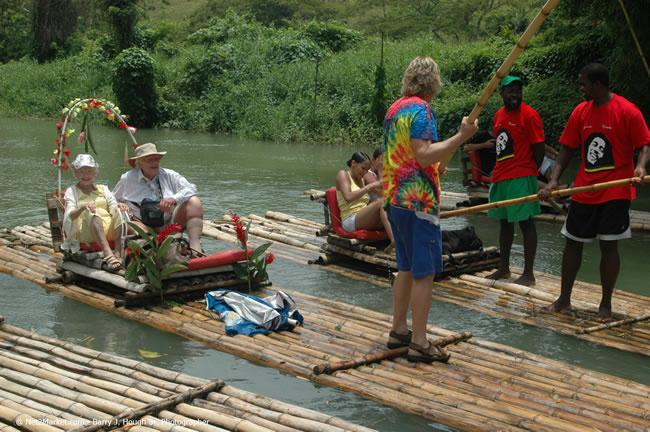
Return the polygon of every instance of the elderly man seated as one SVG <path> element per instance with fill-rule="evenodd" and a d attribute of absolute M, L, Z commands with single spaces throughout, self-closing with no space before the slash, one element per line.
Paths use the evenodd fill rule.
<path fill-rule="evenodd" d="M 168 224 L 175 223 L 181 226 L 187 231 L 190 245 L 195 254 L 202 255 L 200 239 L 202 234 L 203 222 L 203 206 L 197 195 L 197 188 L 184 177 L 175 171 L 160 167 L 160 161 L 167 152 L 158 152 L 154 143 L 146 143 L 136 148 L 134 157 L 129 159 L 129 163 L 135 168 L 122 175 L 113 192 L 118 202 L 127 203 L 132 220 L 144 229 L 147 221 L 151 227 L 157 230 Z M 148 219 L 140 212 L 143 202 L 152 201 L 158 202 L 164 216 L 157 221 Z"/>

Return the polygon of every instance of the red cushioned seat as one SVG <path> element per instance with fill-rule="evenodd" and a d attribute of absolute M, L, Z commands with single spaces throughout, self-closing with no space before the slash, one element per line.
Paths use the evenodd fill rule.
<path fill-rule="evenodd" d="M 206 268 L 216 267 L 231 264 L 240 261 L 246 260 L 246 253 L 240 249 L 234 249 L 232 250 L 222 251 L 209 256 L 196 258 L 192 258 L 189 265 L 187 266 L 187 270 L 196 270 Z M 253 253 L 253 250 L 248 250 L 249 255 Z"/>
<path fill-rule="evenodd" d="M 330 216 L 331 226 L 334 233 L 341 237 L 348 238 L 353 238 L 365 240 L 381 240 L 388 239 L 387 233 L 383 230 L 359 230 L 352 232 L 347 232 L 342 228 L 340 211 L 336 196 L 336 188 L 331 188 L 326 191 L 326 195 Z"/>
<path fill-rule="evenodd" d="M 491 183 L 490 177 L 486 176 L 482 173 L 482 162 L 480 158 L 479 151 L 474 150 L 468 152 L 470 160 L 472 167 L 472 181 L 479 183 Z"/>

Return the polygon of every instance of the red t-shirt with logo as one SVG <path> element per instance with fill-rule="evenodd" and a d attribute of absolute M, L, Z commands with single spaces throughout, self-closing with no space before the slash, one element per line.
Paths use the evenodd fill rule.
<path fill-rule="evenodd" d="M 564 145 L 571 148 L 581 148 L 581 165 L 575 181 L 575 187 L 634 177 L 634 150 L 650 143 L 650 133 L 640 110 L 632 103 L 620 96 L 612 93 L 612 98 L 605 106 L 595 107 L 593 101 L 583 102 L 574 109 L 559 141 Z M 573 194 L 572 199 L 577 202 L 588 204 L 596 204 L 617 199 L 633 199 L 637 196 L 635 188 L 629 185 L 592 192 Z"/>
<path fill-rule="evenodd" d="M 533 158 L 533 151 L 532 146 L 545 140 L 541 117 L 534 109 L 522 102 L 519 108 L 509 111 L 503 107 L 498 110 L 493 119 L 493 131 L 496 138 L 495 146 L 497 155 L 495 167 L 492 176 L 492 183 L 504 180 L 528 176 L 537 176 L 538 168 Z"/>

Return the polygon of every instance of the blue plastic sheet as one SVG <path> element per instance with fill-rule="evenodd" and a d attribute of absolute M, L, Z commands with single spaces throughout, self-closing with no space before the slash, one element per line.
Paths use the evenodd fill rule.
<path fill-rule="evenodd" d="M 262 299 L 249 295 L 223 289 L 206 293 L 207 309 L 217 312 L 220 318 L 225 324 L 227 334 L 232 336 L 238 334 L 251 336 L 257 334 L 267 334 L 273 331 L 284 330 L 291 330 L 297 325 L 301 325 L 304 319 L 298 311 L 295 301 L 286 293 L 279 291 L 274 295 Z"/>

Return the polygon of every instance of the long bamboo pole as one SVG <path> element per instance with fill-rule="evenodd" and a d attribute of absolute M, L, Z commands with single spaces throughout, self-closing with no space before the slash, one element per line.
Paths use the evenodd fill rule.
<path fill-rule="evenodd" d="M 151 404 L 138 409 L 129 411 L 114 417 L 106 422 L 97 422 L 89 426 L 83 428 L 75 429 L 74 432 L 93 432 L 102 429 L 106 431 L 125 426 L 128 421 L 139 418 L 152 412 L 156 412 L 202 396 L 212 391 L 218 391 L 226 384 L 220 380 L 216 380 L 208 383 L 197 388 L 194 388 L 185 392 Z"/>
<path fill-rule="evenodd" d="M 487 103 L 490 97 L 507 73 L 523 50 L 526 48 L 531 38 L 537 31 L 541 25 L 560 0 L 548 0 L 533 20 L 517 42 L 510 53 L 504 61 L 486 87 L 469 115 L 469 122 L 472 123 L 477 119 L 480 113 Z M 439 164 L 439 170 L 441 171 L 446 168 L 454 153 L 453 151 Z"/>
<path fill-rule="evenodd" d="M 326 374 L 330 374 L 336 371 L 354 368 L 360 366 L 378 362 L 403 355 L 408 352 L 409 347 L 403 347 L 390 350 L 358 358 L 335 363 L 327 363 L 314 366 L 313 371 L 314 375 Z M 473 336 L 469 330 L 464 332 L 443 337 L 430 342 L 432 345 L 443 346 L 468 340 Z"/>
<path fill-rule="evenodd" d="M 496 208 L 499 208 L 531 202 L 538 200 L 537 193 L 523 197 L 479 205 L 471 207 L 444 212 L 440 214 L 440 218 L 446 218 L 465 215 Z M 551 197 L 561 197 L 580 193 L 597 191 L 614 187 L 629 185 L 637 181 L 640 177 L 629 178 L 593 184 L 593 185 L 556 190 L 551 193 Z M 646 175 L 641 181 L 643 183 L 650 183 L 650 175 Z"/>
<path fill-rule="evenodd" d="M 581 334 L 586 334 L 601 330 L 608 329 L 620 326 L 650 319 L 650 312 L 642 315 L 621 320 L 614 321 L 587 328 L 583 328 L 576 331 L 576 333 Z"/>
<path fill-rule="evenodd" d="M 619 0 L 619 3 L 622 9 L 625 18 L 636 46 L 649 77 L 650 77 L 650 68 L 643 53 L 643 51 L 641 47 L 633 27 L 626 9 L 624 5 L 623 0 Z"/>

